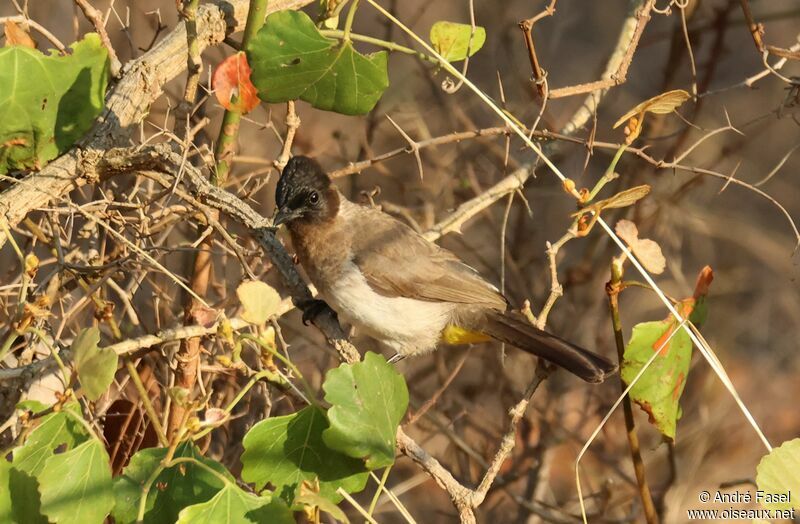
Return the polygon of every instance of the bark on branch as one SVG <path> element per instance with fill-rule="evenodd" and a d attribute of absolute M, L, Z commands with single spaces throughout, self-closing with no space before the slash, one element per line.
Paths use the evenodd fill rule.
<path fill-rule="evenodd" d="M 186 69 L 187 59 L 187 42 L 185 25 L 181 23 L 150 51 L 124 66 L 122 78 L 110 90 L 106 99 L 106 107 L 90 132 L 74 147 L 39 171 L 28 175 L 0 194 L 0 221 L 5 221 L 9 228 L 14 227 L 32 211 L 44 206 L 54 198 L 64 196 L 73 190 L 94 181 L 86 175 L 95 172 L 94 166 L 106 150 L 116 147 L 124 147 L 132 144 L 131 137 L 148 113 L 152 104 L 161 96 L 164 85 Z M 202 6 L 197 13 L 197 42 L 201 53 L 207 47 L 221 43 L 227 35 L 243 29 L 249 4 L 248 0 L 219 0 Z M 266 12 L 298 8 L 311 3 L 311 0 L 272 0 Z M 0 232 L 0 249 L 6 243 L 5 233 Z"/>

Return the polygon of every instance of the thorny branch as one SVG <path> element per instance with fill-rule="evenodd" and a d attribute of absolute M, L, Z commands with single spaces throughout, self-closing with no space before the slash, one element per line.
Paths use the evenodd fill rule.
<path fill-rule="evenodd" d="M 275 236 L 269 222 L 235 196 L 211 184 L 192 165 L 183 165 L 184 175 L 183 183 L 192 195 L 176 193 L 201 209 L 208 206 L 233 218 L 249 229 L 269 256 L 280 273 L 295 304 L 301 307 L 309 303 L 311 293 L 298 273 L 291 259 Z M 438 461 L 429 455 L 399 428 L 397 436 L 399 448 L 432 475 L 448 491 L 464 522 L 475 522 L 473 510 L 481 504 L 504 462 L 512 451 L 517 427 L 532 395 L 549 373 L 549 367 L 537 365 L 537 372 L 523 397 L 510 412 L 511 420 L 509 428 L 477 489 L 471 490 L 456 481 Z M 138 172 L 153 179 L 165 188 L 174 187 L 174 177 L 182 165 L 181 155 L 171 149 L 167 143 L 135 149 L 117 149 L 109 151 L 98 164 L 97 169 L 105 177 L 123 173 Z M 347 338 L 334 314 L 329 311 L 314 318 L 313 323 L 323 333 L 345 362 L 355 362 L 360 360 L 360 354 Z M 520 182 L 519 174 L 508 178 Z M 443 227 L 433 232 L 434 236 L 447 228 Z M 487 206 L 482 199 L 476 206 Z"/>
<path fill-rule="evenodd" d="M 93 25 L 100 36 L 102 42 L 108 53 L 111 74 L 115 77 L 119 76 L 122 66 L 113 47 L 106 29 L 102 13 L 88 2 L 88 0 L 75 0 L 75 2 L 82 11 L 84 15 Z"/>
<path fill-rule="evenodd" d="M 214 186 L 178 152 L 166 144 L 139 148 L 115 147 L 127 145 L 128 128 L 139 122 L 152 102 L 161 94 L 161 86 L 187 66 L 179 63 L 187 53 L 187 35 L 176 30 L 149 54 L 125 68 L 123 77 L 110 96 L 107 111 L 95 130 L 84 142 L 37 174 L 31 175 L 0 195 L 0 220 L 11 226 L 17 225 L 29 211 L 41 207 L 54 196 L 64 195 L 73 188 L 118 174 L 137 172 L 166 188 L 175 189 L 178 196 L 208 217 L 215 211 L 223 212 L 247 227 L 273 261 L 295 303 L 302 307 L 312 296 L 280 242 L 275 237 L 269 223 L 242 200 Z M 517 429 L 532 395 L 548 374 L 548 367 L 538 365 L 536 375 L 523 396 L 511 410 L 509 427 L 477 488 L 467 488 L 400 428 L 397 434 L 398 447 L 431 475 L 450 496 L 464 522 L 475 522 L 474 511 L 483 501 L 512 450 Z M 568 136 L 584 124 L 595 110 L 604 91 L 623 82 L 654 2 L 639 2 L 640 10 L 626 20 L 617 45 L 602 80 L 551 92 L 550 97 L 566 96 L 593 91 L 583 108 L 575 114 L 562 135 L 545 131 L 535 133 L 539 137 L 583 143 L 589 147 L 614 149 L 620 145 L 578 139 Z M 425 237 L 434 240 L 450 232 L 458 232 L 466 221 L 476 216 L 502 197 L 520 189 L 532 174 L 532 166 L 523 166 L 459 208 L 428 231 Z M 241 9 L 247 2 L 233 0 L 200 7 L 197 13 L 197 35 L 198 53 L 206 46 L 220 41 L 234 27 L 226 25 L 222 4 L 234 4 L 236 28 L 242 25 Z M 333 177 L 359 172 L 377 162 L 411 152 L 418 154 L 419 148 L 486 136 L 508 135 L 507 128 L 498 127 L 448 135 L 422 141 L 332 172 Z M 154 345 L 213 333 L 216 327 L 185 326 L 111 345 L 118 354 L 133 354 Z M 316 317 L 314 322 L 346 362 L 354 362 L 361 358 L 333 315 L 329 314 Z M 641 149 L 629 148 L 630 152 L 661 169 L 683 170 L 716 177 L 748 188 L 773 201 L 788 217 L 800 241 L 800 236 L 787 211 L 765 193 L 728 175 L 680 164 L 684 155 L 670 162 L 656 160 Z M 548 313 L 562 292 L 558 279 L 556 258 L 559 249 L 577 234 L 569 229 L 562 238 L 547 247 L 551 276 L 551 293 L 535 322 L 542 328 L 546 322 Z M 277 162 L 279 169 L 288 159 L 293 138 L 300 121 L 290 106 L 286 122 L 288 131 L 283 150 Z M 47 367 L 51 360 L 43 359 L 27 366 L 9 370 L 0 370 L 0 381 L 35 373 Z M 270 10 L 299 6 L 308 2 L 277 1 L 270 4 Z M 534 74 L 544 75 L 532 52 Z M 544 12 L 551 15 L 556 4 L 554 0 Z M 234 318 L 234 330 L 245 326 Z M 175 178 L 179 172 L 184 175 L 177 187 Z M 80 4 L 90 5 L 84 0 L 74 0 Z M 291 307 L 285 302 L 282 312 Z"/>
<path fill-rule="evenodd" d="M 536 51 L 532 33 L 533 28 L 535 23 L 545 17 L 552 16 L 555 14 L 555 9 L 557 0 L 551 0 L 547 7 L 543 11 L 532 17 L 521 21 L 518 24 L 523 33 L 533 75 L 532 79 L 537 88 L 538 92 L 541 97 L 545 97 L 547 93 L 545 87 L 546 72 L 540 65 Z"/>

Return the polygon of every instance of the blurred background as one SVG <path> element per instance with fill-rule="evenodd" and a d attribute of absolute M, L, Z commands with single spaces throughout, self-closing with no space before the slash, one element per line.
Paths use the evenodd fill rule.
<path fill-rule="evenodd" d="M 702 173 L 660 168 L 630 153 L 623 156 L 616 170 L 621 176 L 606 187 L 601 198 L 639 184 L 651 184 L 653 192 L 637 206 L 604 213 L 609 224 L 626 217 L 636 223 L 642 236 L 659 242 L 668 264 L 657 282 L 672 298 L 690 297 L 697 274 L 707 264 L 715 270 L 704 334 L 773 446 L 800 435 L 798 341 L 800 328 L 796 218 L 800 216 L 800 108 L 799 90 L 771 74 L 744 88 L 743 81 L 765 69 L 745 23 L 739 0 L 690 0 L 684 12 L 696 73 L 694 78 L 678 7 L 670 15 L 653 13 L 623 84 L 610 90 L 587 125 L 572 134 L 582 142 L 543 141 L 559 169 L 580 187 L 592 187 L 610 164 L 615 149 L 586 146 L 586 141 L 620 143 L 625 135 L 613 123 L 635 104 L 673 88 L 691 92 L 695 81 L 699 99 L 685 103 L 676 114 L 649 118 L 635 145 L 657 160 L 673 161 L 709 132 L 727 126 L 726 113 L 735 129 L 708 136 L 680 163 L 736 177 L 770 196 Z M 533 373 L 535 360 L 518 350 L 483 344 L 470 348 L 448 348 L 398 364 L 409 385 L 412 411 L 436 395 L 434 406 L 405 430 L 463 482 L 477 484 L 508 425 L 507 410 L 520 398 Z M 573 463 L 581 447 L 621 392 L 616 378 L 594 387 L 558 371 L 538 389 L 516 436 L 516 448 L 478 513 L 479 522 L 574 522 L 579 514 Z M 448 75 L 409 55 L 392 54 L 389 66 L 390 86 L 374 111 L 366 117 L 341 116 L 298 103 L 299 126 L 292 153 L 312 155 L 331 171 L 409 145 L 387 116 L 415 141 L 503 124 L 466 85 L 450 95 L 439 86 Z M 647 475 L 664 522 L 682 522 L 701 490 L 753 480 L 764 446 L 702 356 L 695 351 L 674 444 L 665 443 L 640 409 L 634 408 Z M 350 199 L 373 202 L 424 230 L 535 157 L 518 138 L 499 135 L 421 148 L 422 174 L 413 154 L 403 154 L 336 181 Z M 546 244 L 563 237 L 576 206 L 549 168 L 540 164 L 519 195 L 501 200 L 440 241 L 504 290 L 517 307 L 528 299 L 535 314 L 542 308 L 551 286 Z M 615 45 L 630 2 L 559 0 L 554 15 L 538 21 L 532 34 L 550 89 L 598 80 Z M 475 1 L 475 22 L 487 29 L 486 45 L 469 61 L 468 78 L 529 126 L 541 110 L 519 21 L 544 10 L 545 1 Z M 548 330 L 616 359 L 605 288 L 615 248 L 599 228 L 566 244 L 558 255 L 558 277 L 565 290 L 550 314 Z M 582 462 L 583 491 L 594 522 L 637 522 L 643 520 L 620 409 L 611 418 Z M 243 122 L 234 170 L 226 186 L 266 215 L 271 214 L 277 173 L 272 166 L 285 132 L 285 105 L 261 105 Z M 107 28 L 122 64 L 141 55 L 177 24 L 174 0 L 97 1 L 92 4 L 108 15 Z M 113 291 L 107 292 L 127 335 L 136 336 L 183 323 L 183 298 L 172 280 L 152 268 L 139 276 L 132 299 L 140 324 L 125 321 L 124 305 Z M 445 492 L 407 458 L 400 457 L 387 482 L 419 522 L 452 522 L 458 518 Z M 208 453 L 236 470 L 243 432 L 264 416 L 294 411 L 296 406 L 276 392 L 256 388 L 237 419 L 211 443 Z M 338 359 L 316 329 L 304 327 L 296 310 L 278 321 L 294 361 L 316 389 Z M 381 2 L 423 38 L 437 19 L 469 23 L 469 1 L 388 0 Z M 67 0 L 17 0 L 30 17 L 67 44 L 92 28 Z M 752 1 L 753 16 L 765 25 L 765 41 L 788 49 L 800 38 L 800 8 L 794 0 Z M 156 258 L 177 275 L 188 275 L 197 228 L 174 216 L 159 223 Z M 203 88 L 193 121 L 209 118 L 194 141 L 213 151 L 223 110 L 208 92 L 209 71 L 233 50 L 221 44 L 203 53 Z M 238 260 L 217 241 L 209 296 L 214 306 L 236 314 L 235 289 L 245 275 Z M 623 292 L 620 305 L 626 341 L 636 322 L 666 318 L 668 312 L 652 292 L 635 288 Z M 172 117 L 186 79 L 181 74 L 153 107 L 137 135 L 147 139 L 173 127 Z M 353 31 L 413 46 L 413 42 L 366 3 L 359 8 Z M 18 269 L 12 249 L 0 251 L 0 325 L 14 315 Z M 156 190 L 124 176 L 72 194 L 75 203 L 99 197 L 122 199 Z M 548 101 L 538 128 L 559 132 L 584 102 L 584 95 Z M 240 237 L 250 269 L 282 291 L 273 270 L 251 239 Z M 237 378 L 210 371 L 205 377 L 221 404 L 237 391 Z M 153 395 L 158 395 L 170 348 L 151 354 Z M 68 318 L 64 338 L 93 321 L 88 307 Z M 381 500 L 378 522 L 402 522 L 393 505 Z M 31 391 L 0 391 L 0 408 L 7 409 Z M 156 217 L 174 203 L 158 199 L 142 206 L 145 213 Z M 99 233 L 89 227 L 73 244 L 91 249 Z M 79 288 L 60 297 L 65 305 L 53 323 L 85 292 Z M 0 17 L 18 14 L 13 2 L 1 1 Z M 108 277 L 127 290 L 132 276 L 118 273 Z M 42 276 L 57 262 L 42 249 Z M 356 334 L 355 343 L 363 351 L 380 349 Z M 799 75 L 798 61 L 789 61 L 780 74 Z M 156 245 L 155 239 L 135 239 L 143 245 Z M 370 502 L 372 486 L 358 500 Z M 47 395 L 47 383 L 34 385 Z M 314 3 L 306 10 L 316 18 Z"/>

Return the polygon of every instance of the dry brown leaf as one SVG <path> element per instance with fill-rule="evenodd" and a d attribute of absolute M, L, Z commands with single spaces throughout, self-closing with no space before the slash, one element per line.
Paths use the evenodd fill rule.
<path fill-rule="evenodd" d="M 624 242 L 630 246 L 638 241 L 638 229 L 634 223 L 628 220 L 623 219 L 618 221 L 615 227 L 615 230 L 617 234 Z"/>
<path fill-rule="evenodd" d="M 666 114 L 672 112 L 692 96 L 688 92 L 679 89 L 666 92 L 651 98 L 639 104 L 625 114 L 614 124 L 613 128 L 616 128 L 633 117 L 648 112 L 656 114 Z"/>
<path fill-rule="evenodd" d="M 597 202 L 593 205 L 601 209 L 621 208 L 631 206 L 650 193 L 651 187 L 645 184 L 624 190 L 606 199 Z"/>
<path fill-rule="evenodd" d="M 772 55 L 791 60 L 800 60 L 800 52 L 790 50 L 770 45 L 767 45 L 766 48 Z"/>
<path fill-rule="evenodd" d="M 660 246 L 654 241 L 650 239 L 640 239 L 631 248 L 638 259 L 647 270 L 654 274 L 662 274 L 665 268 L 666 260 L 662 253 Z"/>
<path fill-rule="evenodd" d="M 638 229 L 633 222 L 623 219 L 616 223 L 615 230 L 618 236 L 623 239 L 640 262 L 648 271 L 654 274 L 660 274 L 665 270 L 666 261 L 659 245 L 654 241 L 650 239 L 640 239 L 638 236 Z"/>
<path fill-rule="evenodd" d="M 21 46 L 36 49 L 36 43 L 27 32 L 14 22 L 7 19 L 4 24 L 4 30 L 6 41 L 6 46 Z"/>

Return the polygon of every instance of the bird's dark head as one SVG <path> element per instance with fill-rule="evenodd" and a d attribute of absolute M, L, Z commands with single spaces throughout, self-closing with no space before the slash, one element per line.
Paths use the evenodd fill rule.
<path fill-rule="evenodd" d="M 276 188 L 276 213 L 273 219 L 273 225 L 290 224 L 295 221 L 301 221 L 308 223 L 324 221 L 335 217 L 338 211 L 339 203 L 338 194 L 330 179 L 317 162 L 310 158 L 303 156 L 295 156 L 289 160 L 283 170 Z"/>

